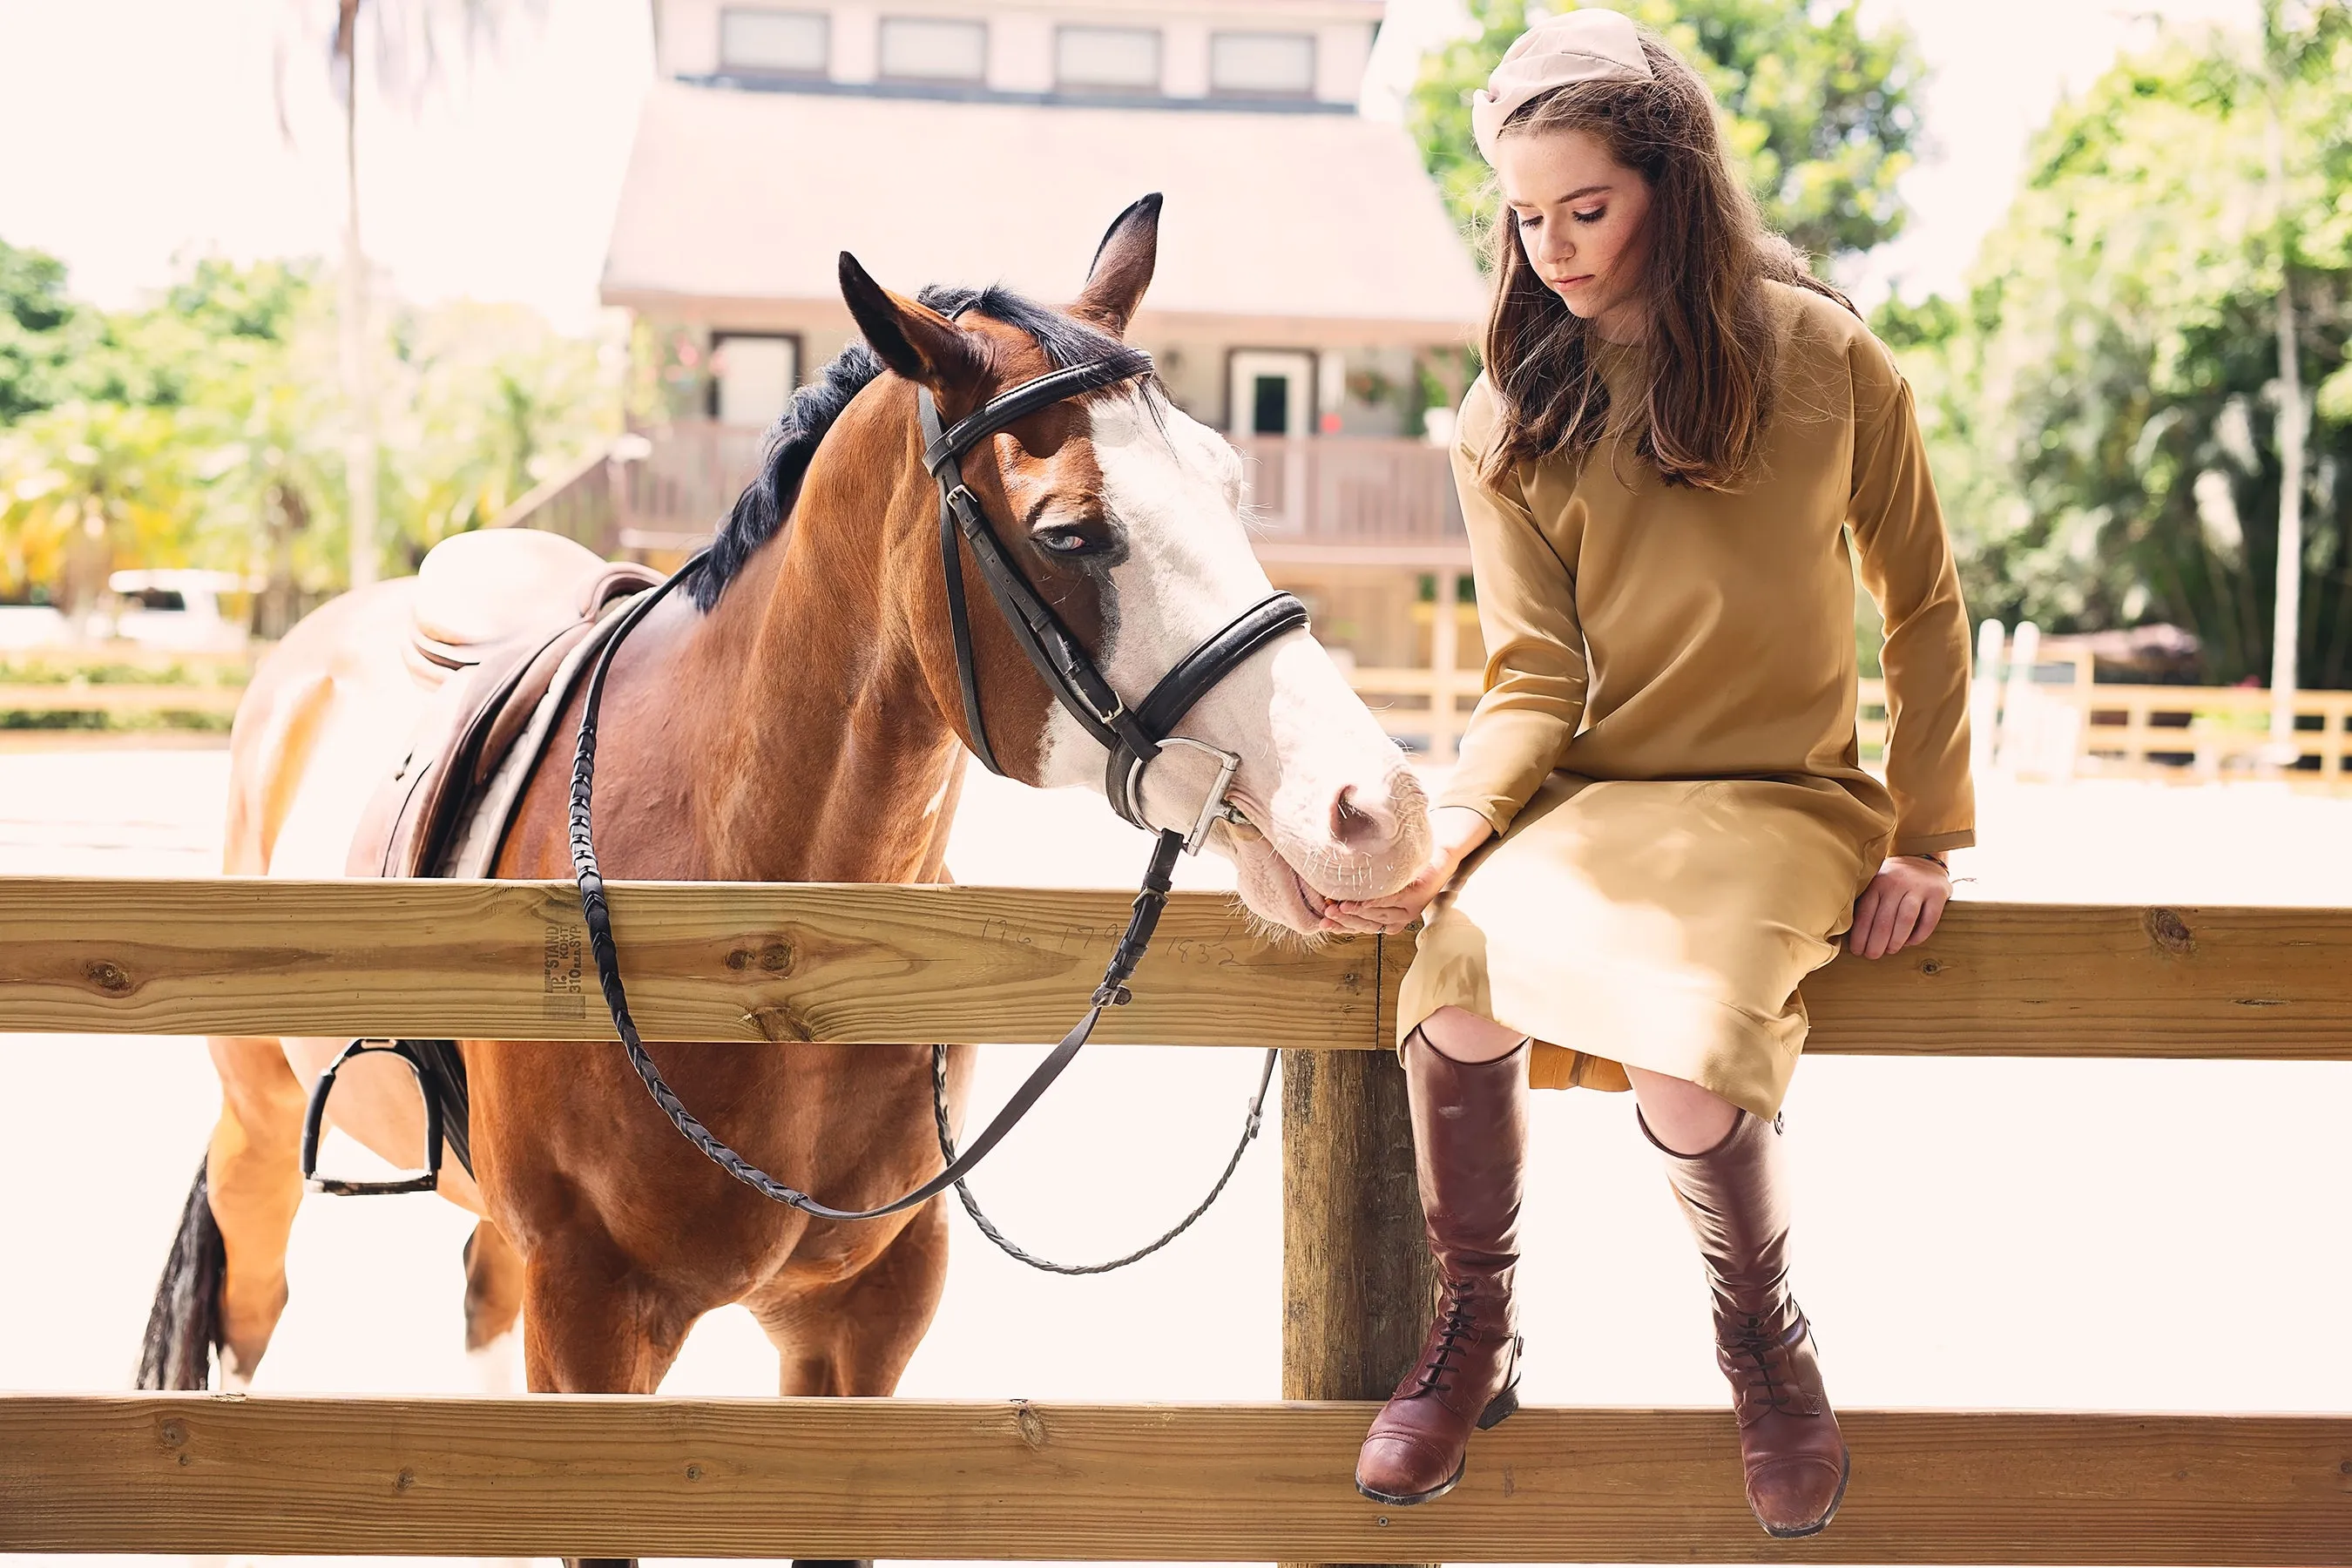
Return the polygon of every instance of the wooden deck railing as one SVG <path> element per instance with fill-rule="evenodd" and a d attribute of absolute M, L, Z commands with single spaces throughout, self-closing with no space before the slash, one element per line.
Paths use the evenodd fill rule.
<path fill-rule="evenodd" d="M 1354 437 L 1248 437 L 1234 438 L 1246 460 L 1246 506 L 1260 552 L 1274 558 L 1410 563 L 1423 560 L 1466 560 L 1466 546 L 1444 451 L 1417 441 Z M 761 427 L 689 420 L 645 433 L 630 459 L 614 465 L 620 546 L 656 553 L 686 550 L 703 540 L 756 472 L 767 435 Z"/>
<path fill-rule="evenodd" d="M 568 536 L 601 555 L 612 555 L 619 549 L 618 528 L 619 500 L 615 493 L 619 468 L 611 450 L 600 448 L 526 492 L 492 521 L 492 527 L 527 527 Z M 635 452 L 635 443 L 625 449 Z"/>

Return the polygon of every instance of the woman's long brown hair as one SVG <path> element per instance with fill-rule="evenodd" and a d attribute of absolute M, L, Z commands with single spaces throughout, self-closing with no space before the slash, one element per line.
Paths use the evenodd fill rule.
<path fill-rule="evenodd" d="M 1499 211 L 1489 234 L 1492 293 L 1484 345 L 1486 374 L 1501 411 L 1499 434 L 1483 466 L 1490 482 L 1518 464 L 1560 453 L 1581 459 L 1611 431 L 1630 437 L 1669 482 L 1717 490 L 1734 489 L 1755 455 L 1771 412 L 1778 341 L 1764 285 L 1774 280 L 1811 289 L 1853 309 L 1844 296 L 1815 278 L 1792 246 L 1766 228 L 1754 200 L 1727 162 L 1710 95 L 1698 77 L 1664 42 L 1645 31 L 1641 40 L 1654 79 L 1577 82 L 1534 100 L 1511 118 L 1505 136 L 1573 130 L 1597 136 L 1615 162 L 1642 174 L 1651 193 L 1638 296 L 1647 323 L 1639 372 L 1640 407 L 1612 412 L 1609 392 L 1591 358 L 1594 332 L 1543 281 L 1526 256 L 1513 216 Z"/>

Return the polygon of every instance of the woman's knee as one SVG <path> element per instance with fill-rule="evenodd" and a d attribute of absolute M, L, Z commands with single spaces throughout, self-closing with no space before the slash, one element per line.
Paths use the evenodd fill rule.
<path fill-rule="evenodd" d="M 1711 1149 L 1727 1136 L 1738 1121 L 1738 1106 L 1695 1082 L 1630 1066 L 1627 1069 L 1643 1121 L 1652 1139 L 1668 1152 L 1687 1156 Z"/>
<path fill-rule="evenodd" d="M 1441 1055 L 1467 1066 L 1496 1061 L 1516 1050 L 1528 1037 L 1493 1021 L 1458 1007 L 1448 1005 L 1438 1009 L 1419 1026 L 1425 1041 Z"/>

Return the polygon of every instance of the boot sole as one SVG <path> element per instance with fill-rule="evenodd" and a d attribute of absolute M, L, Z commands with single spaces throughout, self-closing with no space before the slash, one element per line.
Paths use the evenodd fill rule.
<path fill-rule="evenodd" d="M 1433 1489 L 1415 1494 L 1390 1494 L 1370 1487 L 1358 1478 L 1355 1484 L 1360 1494 L 1373 1501 L 1391 1506 L 1412 1506 L 1438 1499 L 1454 1489 L 1466 1471 L 1466 1454 L 1465 1459 L 1446 1480 Z M 1516 1374 L 1514 1381 L 1492 1400 L 1475 1423 L 1475 1430 L 1486 1431 L 1498 1425 L 1521 1408 Z"/>
<path fill-rule="evenodd" d="M 1826 1510 L 1818 1520 L 1801 1526 L 1790 1528 L 1777 1528 L 1769 1524 L 1763 1526 L 1768 1535 L 1777 1539 L 1800 1539 L 1813 1536 L 1824 1531 L 1835 1517 L 1851 1477 L 1851 1453 L 1849 1448 L 1843 1451 L 1841 1478 L 1838 1488 Z"/>

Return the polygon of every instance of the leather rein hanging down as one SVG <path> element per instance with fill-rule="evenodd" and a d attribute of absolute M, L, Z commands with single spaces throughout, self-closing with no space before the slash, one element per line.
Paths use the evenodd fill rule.
<path fill-rule="evenodd" d="M 944 430 L 929 391 L 918 392 L 927 468 L 940 486 L 942 565 L 968 732 L 982 765 L 1002 775 L 982 720 L 958 539 L 968 544 L 1004 623 L 1055 698 L 1108 751 L 1105 794 L 1122 818 L 1158 836 L 1129 923 L 1083 1016 L 971 1142 L 958 1152 L 950 1137 L 943 1047 L 933 1047 L 934 1111 L 944 1168 L 932 1179 L 894 1201 L 863 1211 L 836 1209 L 775 1179 L 716 1136 L 682 1104 L 647 1053 L 628 1007 L 593 842 L 592 806 L 598 714 L 614 651 L 665 595 L 705 566 L 707 552 L 698 553 L 628 608 L 598 654 L 585 693 L 571 789 L 569 839 L 591 947 L 603 992 L 627 1058 L 656 1103 L 681 1135 L 727 1173 L 771 1199 L 833 1222 L 873 1219 L 915 1207 L 953 1186 L 984 1234 L 1016 1260 L 1066 1275 L 1104 1272 L 1149 1256 L 1191 1226 L 1221 1194 L 1259 1127 L 1278 1051 L 1269 1050 L 1241 1142 L 1208 1196 L 1176 1226 L 1146 1247 L 1108 1263 L 1070 1267 L 1035 1258 L 1007 1239 L 980 1209 L 964 1179 L 1030 1110 L 1089 1039 L 1105 1008 L 1129 1001 L 1127 983 L 1144 955 L 1166 900 L 1176 858 L 1200 848 L 1216 820 L 1244 821 L 1228 797 L 1239 756 L 1171 732 L 1206 692 L 1275 637 L 1307 625 L 1307 609 L 1294 595 L 1277 593 L 1246 610 L 1185 655 L 1133 709 L 1123 703 L 1094 661 L 1011 559 L 961 473 L 961 459 L 973 447 L 1020 418 L 1064 400 L 1150 373 L 1150 356 L 1130 349 L 1018 384 Z M 1142 814 L 1141 784 L 1146 768 L 1171 744 L 1205 751 L 1219 761 L 1218 776 L 1189 832 L 1151 828 Z"/>

